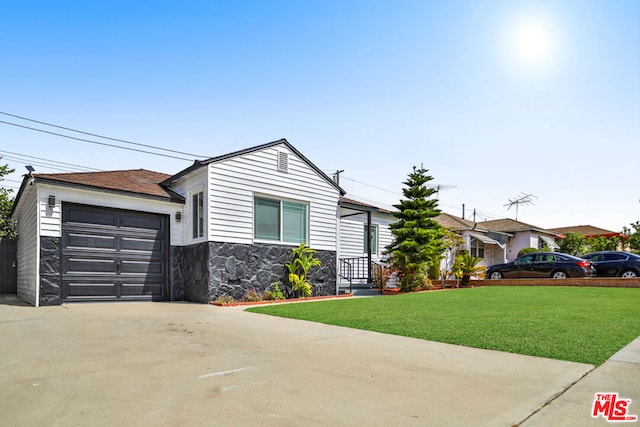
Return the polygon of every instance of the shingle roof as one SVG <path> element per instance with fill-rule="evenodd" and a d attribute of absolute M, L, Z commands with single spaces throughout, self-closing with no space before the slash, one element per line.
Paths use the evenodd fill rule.
<path fill-rule="evenodd" d="M 565 235 L 571 232 L 580 234 L 586 237 L 590 237 L 603 236 L 608 237 L 621 235 L 621 233 L 612 231 L 589 225 L 577 225 L 579 226 L 574 226 L 554 228 L 548 230 L 556 233 Z"/>
<path fill-rule="evenodd" d="M 366 210 L 375 211 L 381 213 L 391 213 L 391 211 L 387 209 L 363 202 L 357 200 L 351 199 L 345 197 L 341 197 L 339 201 L 341 206 L 348 207 L 351 205 L 351 207 L 362 208 L 362 210 Z"/>
<path fill-rule="evenodd" d="M 51 174 L 33 174 L 34 178 L 38 181 L 88 187 L 96 189 L 110 190 L 137 194 L 164 198 L 174 200 L 183 198 L 160 184 L 171 176 L 170 175 L 143 169 L 135 169 L 133 170 L 124 170 L 97 172 L 71 173 Z"/>
<path fill-rule="evenodd" d="M 454 230 L 461 230 L 470 229 L 474 227 L 474 222 L 469 220 L 464 219 L 453 215 L 442 212 L 439 216 L 435 217 L 435 220 L 442 226 L 449 229 Z"/>
<path fill-rule="evenodd" d="M 511 219 L 506 218 L 503 219 L 484 221 L 478 224 L 483 228 L 493 231 L 507 232 L 528 231 L 535 231 L 543 233 L 552 234 L 557 234 L 552 231 L 545 229 L 536 226 Z"/>

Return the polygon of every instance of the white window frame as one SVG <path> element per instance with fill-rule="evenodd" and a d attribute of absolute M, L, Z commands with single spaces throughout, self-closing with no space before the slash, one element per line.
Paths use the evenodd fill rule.
<path fill-rule="evenodd" d="M 377 224 L 371 224 L 371 229 L 373 232 L 372 244 L 371 253 L 373 255 L 378 255 L 379 235 L 379 228 Z M 368 226 L 365 222 L 363 230 L 363 238 L 364 242 L 363 247 L 363 254 L 369 254 L 367 249 L 368 245 L 367 232 Z"/>
<path fill-rule="evenodd" d="M 310 206 L 308 202 L 290 199 L 259 194 L 254 194 L 253 201 L 253 236 L 254 242 L 259 242 L 278 243 L 286 245 L 297 245 L 302 242 L 285 241 L 284 238 L 284 203 L 290 203 L 299 205 L 304 207 L 304 222 L 304 235 L 301 241 L 308 244 L 309 240 L 310 226 L 309 227 L 310 210 Z M 257 199 L 279 202 L 279 235 L 278 239 L 258 238 L 256 236 L 256 210 L 255 208 Z"/>
<path fill-rule="evenodd" d="M 485 257 L 486 250 L 485 243 L 478 239 L 472 236 L 470 237 L 469 252 L 472 256 L 480 257 L 478 258 L 484 259 Z"/>
<path fill-rule="evenodd" d="M 204 193 L 203 189 L 198 191 L 194 191 L 189 194 L 189 200 L 191 205 L 190 218 L 191 224 L 190 231 L 192 240 L 204 239 L 206 214 Z"/>

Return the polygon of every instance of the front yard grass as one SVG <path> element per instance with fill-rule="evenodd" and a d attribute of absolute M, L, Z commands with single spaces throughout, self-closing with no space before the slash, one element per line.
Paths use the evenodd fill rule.
<path fill-rule="evenodd" d="M 618 288 L 532 287 L 481 287 L 477 288 L 418 293 L 393 296 L 332 300 L 320 302 L 253 307 L 248 311 L 373 331 L 472 347 L 599 365 L 627 344 L 640 335 L 640 289 Z"/>

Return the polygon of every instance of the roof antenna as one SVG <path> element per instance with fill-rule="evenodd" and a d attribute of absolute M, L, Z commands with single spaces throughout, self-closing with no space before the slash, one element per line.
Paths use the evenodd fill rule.
<path fill-rule="evenodd" d="M 29 174 L 22 175 L 29 178 L 29 185 L 33 185 L 33 184 L 35 180 L 32 174 L 35 170 L 31 165 L 26 165 L 25 168 L 27 169 L 28 173 Z"/>
<path fill-rule="evenodd" d="M 534 204 L 531 198 L 537 198 L 535 195 L 531 194 L 520 193 L 519 195 L 512 199 L 509 199 L 509 203 L 502 206 L 508 206 L 508 210 L 515 205 L 516 209 L 515 220 L 518 221 L 518 209 L 520 204 Z"/>

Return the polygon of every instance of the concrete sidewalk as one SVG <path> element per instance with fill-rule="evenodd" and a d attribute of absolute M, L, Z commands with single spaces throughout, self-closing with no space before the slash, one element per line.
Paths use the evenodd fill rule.
<path fill-rule="evenodd" d="M 627 415 L 637 415 L 639 421 L 632 425 L 640 425 L 640 337 L 614 355 L 606 362 L 590 373 L 548 405 L 522 423 L 522 427 L 547 426 L 600 426 L 608 424 L 602 415 L 592 419 L 591 414 L 596 393 L 605 393 L 609 392 L 618 393 L 620 399 L 632 399 Z"/>
<path fill-rule="evenodd" d="M 633 399 L 632 414 L 640 399 L 637 388 L 637 348 L 619 353 L 621 360 L 609 362 L 596 370 L 590 365 L 470 348 L 301 321 L 247 313 L 240 309 L 183 303 L 68 304 L 63 306 L 35 308 L 0 301 L 0 413 L 3 424 L 15 426 L 118 425 L 160 426 L 257 425 L 292 426 L 378 426 L 401 425 L 438 426 L 496 426 L 565 425 L 564 420 L 589 422 L 594 392 L 617 391 L 623 397 Z M 575 401 L 568 416 L 562 407 L 565 397 Z M 571 393 L 593 377 L 593 383 L 573 398 Z M 620 363 L 635 370 L 610 370 L 608 363 Z M 634 363 L 624 362 L 625 354 L 636 359 Z M 603 418 L 594 421 L 605 426 Z"/>

